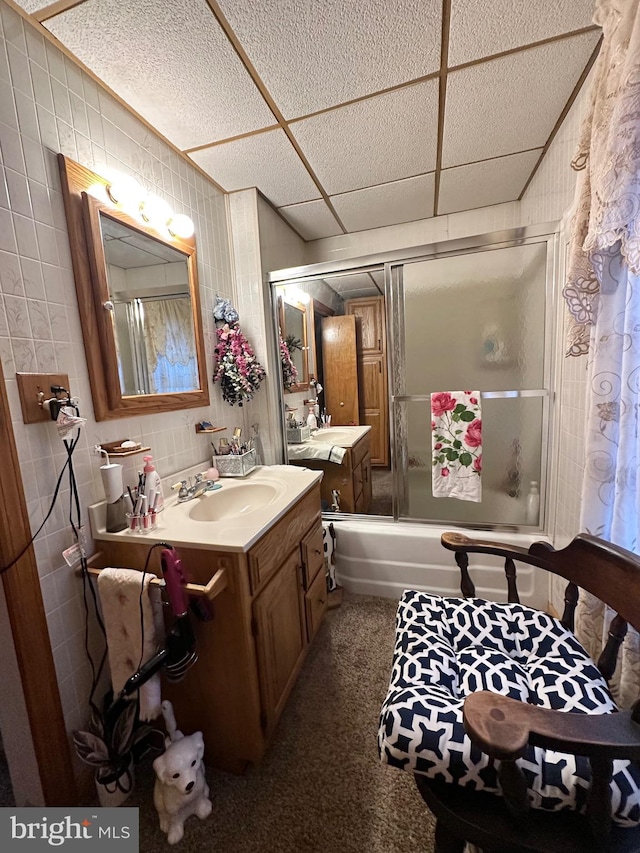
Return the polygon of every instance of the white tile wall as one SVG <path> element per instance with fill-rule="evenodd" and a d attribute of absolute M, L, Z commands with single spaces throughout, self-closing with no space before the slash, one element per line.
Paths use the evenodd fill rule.
<path fill-rule="evenodd" d="M 210 459 L 209 438 L 195 434 L 194 423 L 205 418 L 217 424 L 233 426 L 235 417 L 216 386 L 211 387 L 211 407 L 98 423 L 94 420 L 56 156 L 59 151 L 100 173 L 105 165 L 135 175 L 148 189 L 165 198 L 176 211 L 187 213 L 195 222 L 200 283 L 209 377 L 212 373 L 214 330 L 212 309 L 216 292 L 234 297 L 225 196 L 70 61 L 51 43 L 0 0 L 0 352 L 32 528 L 35 532 L 49 508 L 57 476 L 67 456 L 51 425 L 23 425 L 15 376 L 16 371 L 66 372 L 87 422 L 73 460 L 84 507 L 103 496 L 99 475 L 100 458 L 90 451 L 95 443 L 127 437 L 151 446 L 162 476 Z M 62 560 L 61 551 L 73 541 L 66 515 L 70 496 L 65 482 L 55 509 L 35 543 L 42 590 L 67 726 L 71 730 L 85 720 L 90 679 L 83 647 L 83 614 L 80 582 Z M 131 483 L 142 460 L 133 456 L 125 465 L 125 478 Z"/>

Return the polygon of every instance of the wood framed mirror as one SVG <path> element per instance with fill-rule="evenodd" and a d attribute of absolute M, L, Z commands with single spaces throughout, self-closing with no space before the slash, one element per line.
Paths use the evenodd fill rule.
<path fill-rule="evenodd" d="M 309 342 L 307 305 L 302 302 L 288 300 L 286 297 L 280 296 L 279 301 L 279 311 L 280 333 L 287 346 L 293 364 L 297 371 L 298 382 L 288 388 L 290 392 L 304 391 L 309 389 Z"/>
<path fill-rule="evenodd" d="M 76 288 L 96 421 L 142 414 L 148 414 L 209 405 L 209 394 L 197 273 L 195 238 L 182 239 L 174 236 L 164 227 L 161 232 L 128 214 L 112 203 L 107 192 L 109 181 L 60 154 L 59 160 Z"/>

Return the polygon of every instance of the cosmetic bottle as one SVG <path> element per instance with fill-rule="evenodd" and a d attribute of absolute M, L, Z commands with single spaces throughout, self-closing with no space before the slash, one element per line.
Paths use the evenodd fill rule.
<path fill-rule="evenodd" d="M 153 457 L 149 455 L 143 457 L 145 464 L 144 468 L 145 480 L 145 494 L 147 498 L 148 506 L 149 510 L 153 509 L 157 511 L 163 507 L 164 499 L 161 479 L 153 463 Z"/>
<path fill-rule="evenodd" d="M 313 406 L 310 406 L 308 415 L 306 423 L 310 429 L 317 429 L 318 426 L 316 417 Z"/>
<path fill-rule="evenodd" d="M 530 525 L 539 525 L 540 493 L 539 495 L 538 481 L 530 481 L 530 488 L 526 500 L 526 523 Z"/>

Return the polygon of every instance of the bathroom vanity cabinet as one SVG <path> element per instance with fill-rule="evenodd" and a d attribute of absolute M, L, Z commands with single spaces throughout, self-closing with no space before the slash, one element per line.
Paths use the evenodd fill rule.
<path fill-rule="evenodd" d="M 327 601 L 321 518 L 320 487 L 318 482 L 281 518 L 277 521 L 246 551 L 221 551 L 180 545 L 177 549 L 190 582 L 206 584 L 220 568 L 225 570 L 228 586 L 212 601 L 198 599 L 209 610 L 207 622 L 193 616 L 198 660 L 179 684 L 169 684 L 163 676 L 162 696 L 172 701 L 179 728 L 185 732 L 201 730 L 205 738 L 205 763 L 234 772 L 242 772 L 248 764 L 261 760 L 311 644 L 325 615 Z M 143 568 L 151 541 L 119 541 L 112 535 L 108 541 L 99 541 L 100 565 Z M 154 550 L 149 568 L 160 575 L 159 549 Z"/>
<path fill-rule="evenodd" d="M 312 458 L 302 459 L 289 459 L 290 464 L 323 471 L 321 487 L 322 500 L 330 507 L 332 502 L 332 490 L 340 491 L 340 511 L 345 512 L 366 514 L 371 506 L 372 493 L 370 440 L 371 430 L 364 431 L 351 445 L 345 447 L 345 455 L 341 464 Z M 322 430 L 317 435 L 322 436 Z"/>

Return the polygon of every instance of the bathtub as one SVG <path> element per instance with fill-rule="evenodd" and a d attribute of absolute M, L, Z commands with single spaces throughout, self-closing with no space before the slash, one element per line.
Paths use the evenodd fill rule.
<path fill-rule="evenodd" d="M 441 527 L 403 522 L 398 523 L 384 522 L 368 523 L 355 520 L 333 521 L 336 534 L 336 577 L 339 584 L 351 592 L 399 599 L 404 589 L 409 588 L 450 596 L 460 595 L 460 572 L 455 562 L 453 553 L 443 548 L 439 541 L 442 532 L 456 530 L 472 538 L 505 542 L 527 548 L 533 541 L 548 540 L 541 534 L 519 534 L 502 531 L 475 531 L 452 526 Z M 486 555 L 470 555 L 469 570 L 479 596 L 498 601 L 506 601 L 506 582 L 503 559 Z M 549 600 L 549 574 L 526 564 L 516 564 L 518 589 L 521 603 L 540 609 L 546 608 Z"/>

